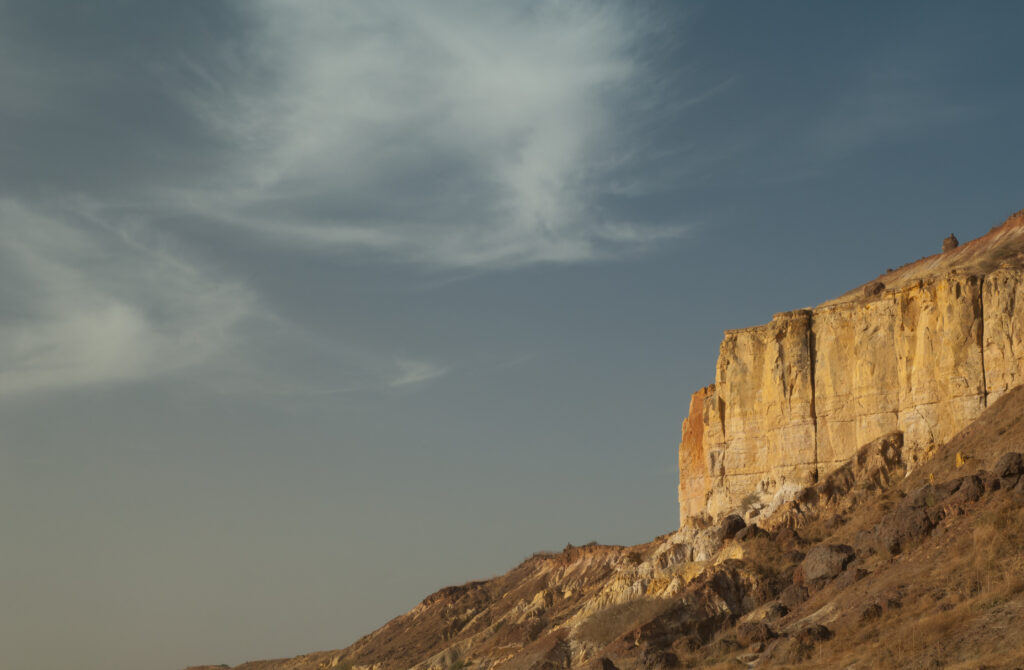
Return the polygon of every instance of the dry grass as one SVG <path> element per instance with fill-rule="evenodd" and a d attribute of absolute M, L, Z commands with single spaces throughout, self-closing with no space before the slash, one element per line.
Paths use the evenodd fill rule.
<path fill-rule="evenodd" d="M 858 597 L 848 593 L 844 606 L 856 608 L 899 586 L 902 597 L 898 608 L 887 608 L 876 622 L 849 624 L 832 640 L 817 647 L 810 658 L 795 667 L 814 668 L 872 668 L 902 670 L 941 668 L 1019 667 L 1024 654 L 1024 561 L 1024 509 L 1016 505 L 1008 494 L 997 494 L 970 513 L 947 522 L 943 536 L 932 539 L 879 574 L 872 589 Z"/>
<path fill-rule="evenodd" d="M 577 630 L 576 636 L 579 640 L 601 646 L 609 644 L 624 633 L 632 630 L 650 621 L 665 612 L 676 601 L 666 598 L 644 598 L 609 607 L 596 613 L 585 620 Z"/>

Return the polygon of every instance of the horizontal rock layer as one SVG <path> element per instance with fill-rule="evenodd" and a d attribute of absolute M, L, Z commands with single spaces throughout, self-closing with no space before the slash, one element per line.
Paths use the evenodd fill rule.
<path fill-rule="evenodd" d="M 851 457 L 861 445 L 895 430 L 904 433 L 904 459 L 912 466 L 975 419 L 988 404 L 1024 380 L 1024 271 L 1016 261 L 1024 245 L 1024 218 L 1018 215 L 983 238 L 884 275 L 864 288 L 815 308 L 777 314 L 769 324 L 724 333 L 714 383 L 693 395 L 680 446 L 680 522 L 696 516 L 717 516 L 734 511 L 750 515 L 810 483 Z M 999 259 L 999 265 L 984 262 L 989 258 Z M 943 273 L 929 276 L 922 268 Z"/>

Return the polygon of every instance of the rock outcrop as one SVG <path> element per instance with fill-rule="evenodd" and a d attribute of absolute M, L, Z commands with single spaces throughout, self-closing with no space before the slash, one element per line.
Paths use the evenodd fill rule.
<path fill-rule="evenodd" d="M 750 518 L 811 483 L 849 459 L 860 446 L 895 430 L 904 433 L 904 456 L 911 467 L 977 417 L 987 405 L 1024 380 L 1024 215 L 1022 211 L 984 237 L 890 272 L 816 308 L 776 314 L 769 324 L 724 333 L 714 383 L 693 395 L 680 446 L 680 515 L 683 526 L 692 518 L 739 512 Z"/>

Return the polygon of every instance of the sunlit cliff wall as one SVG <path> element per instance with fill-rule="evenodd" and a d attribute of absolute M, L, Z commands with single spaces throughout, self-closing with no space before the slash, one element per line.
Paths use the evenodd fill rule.
<path fill-rule="evenodd" d="M 879 280 L 815 308 L 777 314 L 769 324 L 726 332 L 720 348 L 715 383 L 693 394 L 680 445 L 679 514 L 684 525 L 690 517 L 752 511 L 811 483 L 849 458 L 862 445 L 895 429 L 904 433 L 904 459 L 912 466 L 934 446 L 948 440 L 980 414 L 987 404 L 1024 380 L 1024 217 L 1019 213 L 981 239 L 881 276 Z"/>

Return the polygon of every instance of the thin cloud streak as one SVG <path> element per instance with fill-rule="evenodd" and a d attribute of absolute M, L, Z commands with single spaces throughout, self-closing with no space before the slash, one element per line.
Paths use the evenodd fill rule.
<path fill-rule="evenodd" d="M 394 362 L 399 374 L 387 384 L 392 387 L 402 387 L 417 384 L 443 376 L 448 372 L 448 368 L 428 361 L 398 358 Z"/>

